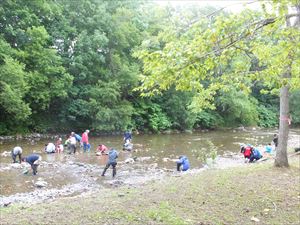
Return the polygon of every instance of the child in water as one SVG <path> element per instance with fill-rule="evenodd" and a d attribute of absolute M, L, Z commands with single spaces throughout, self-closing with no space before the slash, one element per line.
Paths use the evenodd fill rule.
<path fill-rule="evenodd" d="M 265 151 L 263 152 L 267 153 L 272 154 L 272 147 L 271 143 L 267 143 L 269 144 L 265 147 Z"/>
<path fill-rule="evenodd" d="M 97 149 L 97 153 L 103 154 L 107 154 L 106 151 L 107 153 L 108 149 L 105 145 L 101 144 L 99 145 L 98 145 Z"/>

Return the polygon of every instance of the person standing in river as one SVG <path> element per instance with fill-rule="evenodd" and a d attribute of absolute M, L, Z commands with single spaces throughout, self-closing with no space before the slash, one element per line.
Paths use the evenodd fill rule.
<path fill-rule="evenodd" d="M 16 163 L 16 159 L 18 155 L 19 158 L 19 163 L 21 163 L 22 159 L 21 161 L 22 157 L 22 148 L 18 146 L 16 146 L 16 148 L 15 146 L 11 152 L 11 154 L 13 161 L 13 163 Z"/>
<path fill-rule="evenodd" d="M 118 153 L 115 149 L 111 148 L 108 153 L 108 160 L 104 169 L 101 176 L 105 176 L 105 173 L 107 169 L 108 169 L 111 165 L 113 170 L 112 177 L 115 177 L 116 173 L 116 167 L 117 163 L 116 159 L 118 158 Z"/>
<path fill-rule="evenodd" d="M 68 148 L 68 154 L 73 154 L 71 153 L 75 154 L 76 152 L 76 144 L 77 142 L 75 137 L 75 133 L 73 131 L 67 140 L 66 140 L 65 144 L 67 144 Z"/>
<path fill-rule="evenodd" d="M 275 149 L 278 145 L 278 136 L 279 135 L 275 134 L 274 133 L 273 142 L 275 146 Z"/>
<path fill-rule="evenodd" d="M 82 138 L 81 141 L 83 145 L 83 148 L 84 152 L 88 151 L 88 152 L 90 151 L 90 147 L 88 133 L 89 135 L 89 130 L 87 130 L 82 134 Z"/>
<path fill-rule="evenodd" d="M 31 154 L 27 156 L 28 157 L 22 158 L 23 163 L 24 162 L 26 162 L 30 164 L 33 171 L 33 175 L 36 175 L 37 173 L 37 168 L 39 164 L 39 163 L 42 159 L 42 157 L 40 155 L 36 154 Z"/>
<path fill-rule="evenodd" d="M 125 144 L 132 141 L 132 133 L 131 132 L 127 130 L 124 134 L 123 138 L 124 144 Z"/>

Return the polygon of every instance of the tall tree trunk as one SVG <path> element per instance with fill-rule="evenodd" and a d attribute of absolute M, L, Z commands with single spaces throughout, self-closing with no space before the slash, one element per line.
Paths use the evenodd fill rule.
<path fill-rule="evenodd" d="M 274 165 L 277 167 L 289 167 L 288 159 L 287 154 L 287 146 L 289 130 L 290 119 L 289 108 L 289 85 L 287 84 L 282 87 L 280 91 L 280 111 L 279 126 L 279 130 L 278 147 L 276 150 L 276 155 Z M 282 75 L 282 79 L 287 79 L 288 81 L 291 77 L 291 65 L 289 65 L 288 64 L 286 73 Z M 286 25 L 287 27 L 291 27 L 290 17 L 286 17 Z M 297 11 L 300 9 L 298 6 Z M 297 20 L 296 23 L 294 24 L 297 24 Z"/>
<path fill-rule="evenodd" d="M 289 87 L 288 85 L 281 87 L 280 96 L 280 113 L 279 134 L 279 141 L 277 149 L 276 148 L 275 166 L 280 167 L 287 167 L 289 166 L 288 162 L 287 153 L 287 145 L 289 129 Z M 284 74 L 283 78 L 287 78 L 290 77 L 290 72 L 286 72 L 288 73 Z"/>

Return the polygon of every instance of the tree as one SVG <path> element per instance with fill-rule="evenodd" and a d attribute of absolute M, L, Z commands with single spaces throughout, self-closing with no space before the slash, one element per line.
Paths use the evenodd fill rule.
<path fill-rule="evenodd" d="M 13 54 L 14 56 L 15 52 L 0 36 L 0 115 L 0 119 L 1 134 L 5 134 L 10 130 L 17 132 L 21 124 L 25 122 L 31 114 L 31 110 L 28 103 L 24 99 L 24 97 L 28 91 L 28 86 L 25 78 L 29 75 L 24 71 L 24 65 L 13 59 Z"/>
<path fill-rule="evenodd" d="M 280 142 L 275 161 L 275 166 L 288 166 L 287 153 L 288 118 L 289 114 L 288 105 L 288 90 L 299 88 L 300 84 L 299 70 L 300 66 L 300 37 L 299 30 L 291 26 L 285 26 L 286 21 L 293 16 L 299 17 L 299 13 L 292 15 L 287 13 L 287 5 L 291 6 L 295 5 L 299 8 L 299 1 L 281 1 L 273 4 L 274 11 L 270 14 L 266 12 L 262 13 L 246 10 L 239 14 L 234 14 L 227 16 L 222 15 L 212 19 L 202 19 L 197 21 L 184 32 L 169 31 L 165 34 L 166 38 L 159 40 L 165 42 L 163 49 L 155 50 L 145 47 L 136 52 L 135 56 L 144 62 L 144 75 L 141 79 L 142 84 L 138 89 L 145 95 L 152 95 L 168 89 L 174 85 L 177 90 L 187 91 L 193 91 L 197 93 L 190 107 L 197 111 L 207 108 L 214 108 L 213 101 L 215 95 L 219 94 L 220 90 L 225 91 L 231 90 L 242 91 L 247 94 L 251 91 L 252 81 L 261 81 L 275 93 L 281 88 L 280 100 Z M 254 60 L 259 60 L 259 67 L 253 71 L 252 64 Z"/>

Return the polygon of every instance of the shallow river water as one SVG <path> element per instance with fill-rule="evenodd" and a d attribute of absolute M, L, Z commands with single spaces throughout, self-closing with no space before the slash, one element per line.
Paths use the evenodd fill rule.
<path fill-rule="evenodd" d="M 239 143 L 248 143 L 263 148 L 263 146 L 272 141 L 273 134 L 277 132 L 276 130 L 254 130 L 230 130 L 188 133 L 170 134 L 140 135 L 134 135 L 133 140 L 134 148 L 132 152 L 122 151 L 122 136 L 116 136 L 94 137 L 90 135 L 91 151 L 87 153 L 83 153 L 82 149 L 77 148 L 77 154 L 71 155 L 65 153 L 45 154 L 43 150 L 45 143 L 50 142 L 55 143 L 56 140 L 47 139 L 34 141 L 26 140 L 18 140 L 3 142 L 0 145 L 0 206 L 4 204 L 16 202 L 29 202 L 29 203 L 66 196 L 79 194 L 108 186 L 115 186 L 121 184 L 133 185 L 153 179 L 159 179 L 167 174 L 171 175 L 175 173 L 175 160 L 181 155 L 187 155 L 191 164 L 191 168 L 200 168 L 205 164 L 195 157 L 194 151 L 200 152 L 207 151 L 209 144 L 214 146 L 217 150 L 218 155 L 221 156 L 229 152 L 239 154 Z M 23 149 L 23 157 L 33 152 L 38 153 L 42 155 L 43 160 L 38 169 L 38 176 L 33 176 L 31 171 L 25 175 L 22 172 L 27 163 L 22 163 L 22 166 L 13 166 L 11 157 L 1 155 L 5 151 L 9 151 L 16 146 L 21 146 Z M 108 156 L 96 156 L 95 151 L 98 144 L 102 143 L 109 147 L 113 147 L 119 151 L 119 155 L 117 169 L 117 175 L 115 179 L 111 178 L 112 169 L 108 169 L 105 177 L 100 176 L 106 162 Z M 289 136 L 294 141 L 289 145 L 295 147 L 300 147 L 300 129 L 292 129 Z M 39 188 L 34 184 L 39 180 L 47 181 L 47 186 L 43 188 Z M 129 158 L 135 158 L 136 161 L 128 163 L 124 161 Z"/>

